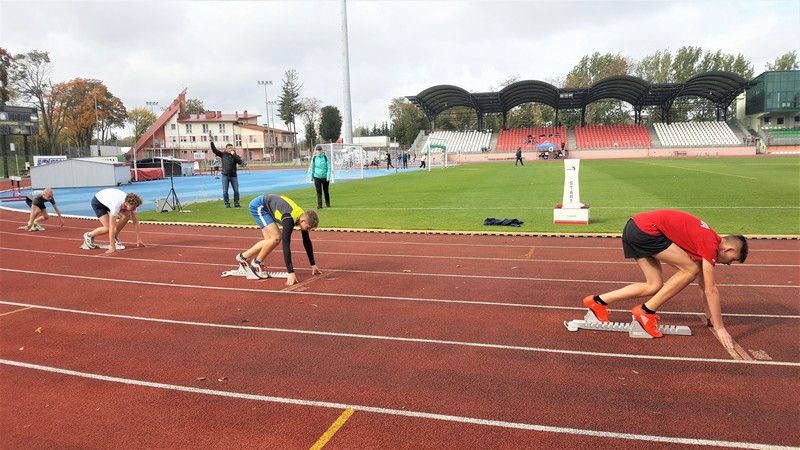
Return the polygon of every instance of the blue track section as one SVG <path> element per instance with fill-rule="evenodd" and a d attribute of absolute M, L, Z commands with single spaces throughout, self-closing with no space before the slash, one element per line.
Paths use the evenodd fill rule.
<path fill-rule="evenodd" d="M 240 171 L 238 175 L 240 196 L 244 197 L 268 193 L 280 193 L 290 190 L 304 188 L 313 189 L 313 184 L 306 182 L 306 169 L 288 170 L 264 170 Z M 198 175 L 186 177 L 174 177 L 174 188 L 180 203 L 186 209 L 192 209 L 188 205 L 195 202 L 222 200 L 222 191 L 221 180 L 209 175 Z M 92 197 L 104 187 L 93 187 L 89 188 L 55 188 L 55 200 L 62 214 L 90 217 L 95 217 L 90 205 Z M 166 198 L 171 188 L 170 179 L 159 180 L 138 182 L 116 187 L 121 190 L 138 194 L 145 202 L 137 209 L 141 211 L 151 211 L 156 209 L 156 199 Z M 3 207 L 25 211 L 30 210 L 24 201 L 2 202 Z M 364 170 L 364 178 L 395 174 L 394 170 L 372 170 Z M 337 184 L 353 180 L 336 180 Z M 232 203 L 233 191 L 230 187 L 229 192 Z M 23 190 L 21 194 L 26 195 L 30 190 Z M 317 205 L 307 205 L 309 209 Z M 38 187 L 34 189 L 42 189 L 46 186 Z"/>

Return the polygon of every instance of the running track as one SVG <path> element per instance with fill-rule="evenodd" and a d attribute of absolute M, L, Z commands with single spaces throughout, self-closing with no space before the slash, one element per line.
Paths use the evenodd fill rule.
<path fill-rule="evenodd" d="M 686 290 L 660 310 L 662 323 L 690 325 L 695 335 L 651 340 L 627 338 L 626 333 L 567 331 L 562 322 L 583 317 L 582 296 L 618 287 L 641 277 L 636 264 L 622 259 L 618 238 L 565 238 L 522 236 L 486 236 L 318 231 L 312 234 L 321 275 L 311 276 L 299 237 L 292 243 L 300 284 L 288 288 L 280 279 L 256 281 L 218 276 L 235 266 L 233 256 L 259 238 L 254 228 L 143 225 L 145 248 L 132 247 L 133 231 L 128 227 L 121 238 L 130 247 L 114 256 L 79 249 L 82 234 L 98 222 L 71 218 L 62 229 L 50 219 L 45 233 L 17 232 L 24 215 L 0 210 L 0 444 L 4 448 L 211 448 L 328 449 L 648 448 L 800 448 L 800 302 L 800 242 L 796 240 L 753 240 L 747 264 L 717 269 L 727 328 L 738 343 L 736 351 L 725 350 L 702 321 L 696 285 Z M 630 301 L 612 310 L 612 320 L 629 321 Z M 283 257 L 277 249 L 267 262 L 279 271 Z"/>

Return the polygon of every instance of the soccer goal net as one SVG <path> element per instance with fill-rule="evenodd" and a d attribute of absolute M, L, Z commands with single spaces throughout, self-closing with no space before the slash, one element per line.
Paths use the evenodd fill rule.
<path fill-rule="evenodd" d="M 364 179 L 364 165 L 367 161 L 366 154 L 361 145 L 355 144 L 348 144 L 333 143 L 329 144 L 323 144 L 324 152 L 331 162 L 332 166 L 331 177 L 331 183 L 337 180 L 352 179 Z M 310 164 L 307 176 L 307 180 L 311 181 Z M 311 160 L 313 163 L 313 156 Z"/>
<path fill-rule="evenodd" d="M 438 138 L 430 138 L 426 143 L 423 149 L 423 158 L 425 158 L 427 168 L 430 172 L 432 166 L 437 166 L 443 168 L 448 168 L 448 154 L 444 139 Z"/>

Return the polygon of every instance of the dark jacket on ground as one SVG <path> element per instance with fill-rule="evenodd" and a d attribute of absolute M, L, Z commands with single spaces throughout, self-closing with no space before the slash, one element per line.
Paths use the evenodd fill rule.
<path fill-rule="evenodd" d="M 235 153 L 230 153 L 223 151 L 219 151 L 216 147 L 213 141 L 211 141 L 211 151 L 220 158 L 222 167 L 221 170 L 221 174 L 230 177 L 237 177 L 237 164 L 242 165 L 243 161 L 239 155 Z"/>

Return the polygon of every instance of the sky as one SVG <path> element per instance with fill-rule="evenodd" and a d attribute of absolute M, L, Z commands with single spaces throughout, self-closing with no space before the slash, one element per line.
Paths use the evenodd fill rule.
<path fill-rule="evenodd" d="M 612 53 L 638 60 L 657 51 L 675 51 L 684 46 L 700 46 L 703 50 L 743 56 L 752 63 L 756 76 L 778 57 L 800 47 L 800 0 L 584 1 L 547 1 L 543 0 L 489 1 L 469 0 L 423 1 L 350 0 L 346 1 L 352 121 L 354 128 L 389 122 L 388 104 L 395 98 L 415 95 L 435 85 L 455 85 L 471 92 L 497 91 L 510 77 L 551 82 L 562 78 L 586 55 Z M 81 78 L 99 79 L 130 109 L 158 101 L 157 115 L 185 88 L 188 98 L 200 99 L 207 110 L 265 115 L 265 91 L 259 80 L 272 81 L 266 93 L 269 100 L 277 100 L 286 71 L 297 70 L 302 88 L 301 96 L 319 98 L 322 106 L 335 105 L 344 114 L 342 0 L 224 1 L 127 1 L 105 0 L 82 1 L 0 0 L 0 45 L 13 55 L 34 50 L 49 52 L 52 63 L 52 83 Z M 273 109 L 275 126 L 285 129 Z M 302 122 L 296 125 L 302 135 Z"/>

